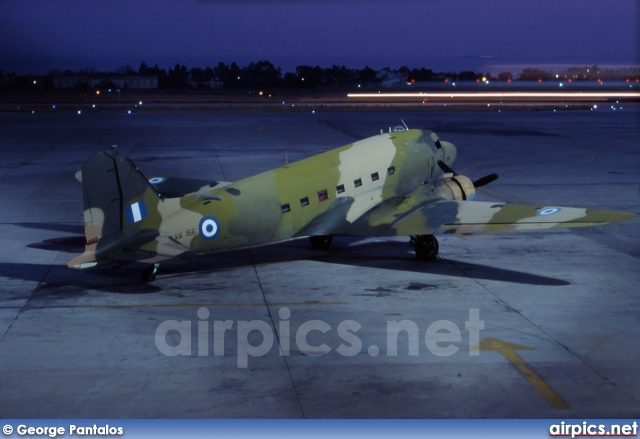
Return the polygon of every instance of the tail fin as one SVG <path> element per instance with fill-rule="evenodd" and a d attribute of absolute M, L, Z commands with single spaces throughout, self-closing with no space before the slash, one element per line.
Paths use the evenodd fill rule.
<path fill-rule="evenodd" d="M 155 239 L 158 235 L 159 219 L 157 215 L 157 204 L 162 202 L 161 197 L 134 164 L 114 147 L 91 156 L 83 165 L 81 176 L 83 189 L 85 234 L 87 242 L 84 253 L 70 261 L 68 266 L 77 269 L 89 268 L 102 263 L 107 263 L 116 260 L 138 260 L 150 257 L 149 252 L 139 252 L 139 247 Z"/>

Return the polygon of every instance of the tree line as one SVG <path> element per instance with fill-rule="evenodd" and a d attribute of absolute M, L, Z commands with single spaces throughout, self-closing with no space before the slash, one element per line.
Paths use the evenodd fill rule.
<path fill-rule="evenodd" d="M 472 71 L 456 72 L 435 72 L 431 69 L 402 67 L 398 69 L 385 68 L 378 71 L 368 66 L 358 69 L 335 65 L 328 67 L 298 65 L 293 72 L 285 72 L 267 60 L 261 60 L 242 67 L 235 62 L 228 64 L 220 62 L 213 66 L 189 68 L 178 63 L 170 69 L 161 68 L 156 64 L 151 67 L 143 60 L 137 69 L 128 65 L 119 67 L 113 71 L 103 72 L 91 68 L 76 70 L 54 70 L 40 80 L 41 84 L 45 89 L 52 86 L 54 77 L 65 76 L 99 77 L 106 78 L 102 83 L 109 84 L 109 78 L 132 76 L 158 78 L 158 88 L 215 87 L 234 89 L 259 89 L 282 88 L 303 89 L 362 85 L 363 87 L 376 85 L 386 81 L 397 82 L 441 81 L 446 78 L 453 80 L 476 80 L 484 75 Z M 16 88 L 31 87 L 33 76 L 18 76 L 0 71 L 0 86 L 12 85 Z"/>
<path fill-rule="evenodd" d="M 76 76 L 105 78 L 101 84 L 110 84 L 109 78 L 128 76 L 155 77 L 158 81 L 158 88 L 185 88 L 190 87 L 240 89 L 271 89 L 276 88 L 299 89 L 308 89 L 322 87 L 352 87 L 358 85 L 364 87 L 374 87 L 380 84 L 391 86 L 417 82 L 478 81 L 490 80 L 509 81 L 516 79 L 511 72 L 501 72 L 495 78 L 489 73 L 474 72 L 470 70 L 457 72 L 438 72 L 425 68 L 410 68 L 405 66 L 395 69 L 388 67 L 378 70 L 366 66 L 361 69 L 357 69 L 334 65 L 329 67 L 298 65 L 293 72 L 283 73 L 282 69 L 265 60 L 261 60 L 242 67 L 235 62 L 228 64 L 221 62 L 212 67 L 188 67 L 177 62 L 173 68 L 165 69 L 156 65 L 150 66 L 143 60 L 137 69 L 130 66 L 121 66 L 114 71 L 102 72 L 91 69 L 52 71 L 38 82 L 31 76 L 20 76 L 0 71 L 0 88 L 22 89 L 31 87 L 36 84 L 44 88 L 52 88 L 54 76 Z M 554 75 L 550 72 L 528 67 L 518 74 L 518 80 L 533 81 L 545 81 L 557 79 L 559 75 Z M 590 68 L 573 68 L 561 76 L 579 79 L 592 79 L 581 71 L 601 73 L 596 65 Z M 638 72 L 632 71 L 632 75 L 638 76 Z M 624 75 L 629 76 L 629 72 L 625 70 Z"/>

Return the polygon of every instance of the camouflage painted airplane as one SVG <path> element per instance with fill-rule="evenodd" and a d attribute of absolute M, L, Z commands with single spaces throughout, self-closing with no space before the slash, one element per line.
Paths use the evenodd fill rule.
<path fill-rule="evenodd" d="M 131 161 L 114 147 L 90 157 L 76 176 L 83 184 L 86 245 L 85 252 L 68 263 L 70 268 L 83 269 L 102 264 L 138 262 L 148 264 L 142 275 L 145 282 L 154 281 L 160 263 L 169 259 L 190 260 L 201 254 L 243 249 L 307 237 L 314 248 L 328 249 L 335 234 L 374 237 L 408 236 L 419 260 L 437 260 L 439 247 L 435 234 L 452 233 L 465 235 L 563 227 L 588 227 L 627 220 L 637 216 L 633 213 L 582 208 L 472 201 L 476 189 L 498 179 L 497 173 L 472 181 L 465 176 L 456 174 L 451 168 L 457 153 L 453 144 L 440 140 L 434 132 L 402 127 L 253 176 L 231 183 L 223 183 L 179 178 L 145 177 Z"/>

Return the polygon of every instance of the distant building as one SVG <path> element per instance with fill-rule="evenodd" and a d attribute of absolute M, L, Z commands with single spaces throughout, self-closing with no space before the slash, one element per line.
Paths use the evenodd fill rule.
<path fill-rule="evenodd" d="M 149 76 L 111 76 L 107 75 L 101 76 L 70 76 L 62 75 L 53 77 L 53 86 L 58 89 L 79 88 L 87 88 L 92 89 L 103 84 L 112 84 L 116 87 L 122 89 L 158 89 L 158 78 Z"/>
<path fill-rule="evenodd" d="M 217 81 L 216 79 L 212 79 L 209 81 L 194 81 L 190 80 L 189 85 L 194 88 L 205 87 L 212 88 L 222 88 L 224 84 L 222 81 Z"/>

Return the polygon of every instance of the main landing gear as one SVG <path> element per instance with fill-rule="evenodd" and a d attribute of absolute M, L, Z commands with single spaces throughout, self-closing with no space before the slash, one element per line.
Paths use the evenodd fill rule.
<path fill-rule="evenodd" d="M 439 243 L 434 235 L 415 235 L 417 236 L 411 236 L 410 244 L 415 248 L 416 255 L 416 259 L 420 261 L 433 261 L 439 259 Z"/>
<path fill-rule="evenodd" d="M 156 275 L 160 264 L 156 263 L 146 268 L 142 273 L 142 278 L 143 282 L 148 283 L 152 282 L 156 279 Z"/>
<path fill-rule="evenodd" d="M 319 250 L 323 250 L 325 251 L 330 249 L 332 243 L 333 235 L 321 235 L 317 236 L 309 236 L 310 243 L 313 249 Z"/>

